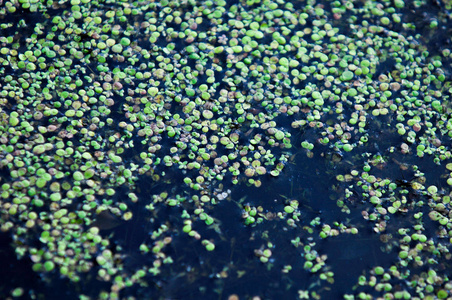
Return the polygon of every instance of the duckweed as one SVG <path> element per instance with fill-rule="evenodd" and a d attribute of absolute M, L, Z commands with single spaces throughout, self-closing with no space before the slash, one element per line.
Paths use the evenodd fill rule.
<path fill-rule="evenodd" d="M 60 277 L 75 291 L 79 283 L 94 288 L 80 298 L 179 298 L 189 294 L 196 298 L 225 293 L 242 298 L 275 297 L 329 299 L 338 287 L 337 277 L 348 276 L 355 285 L 341 286 L 345 298 L 447 298 L 452 284 L 447 272 L 450 244 L 451 129 L 451 54 L 443 42 L 449 38 L 451 6 L 444 1 L 433 8 L 424 1 L 315 2 L 253 1 L 140 1 L 100 3 L 96 1 L 7 1 L 0 11 L 0 71 L 4 80 L 0 88 L 1 230 L 10 236 L 15 255 L 33 263 L 32 271 L 39 273 L 44 286 Z M 13 284 L 3 298 L 40 294 Z"/>

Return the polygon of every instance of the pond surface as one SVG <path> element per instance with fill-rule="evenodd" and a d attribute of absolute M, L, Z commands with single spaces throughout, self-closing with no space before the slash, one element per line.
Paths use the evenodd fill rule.
<path fill-rule="evenodd" d="M 0 10 L 0 242 L 1 248 L 0 299 L 248 299 L 444 299 L 452 296 L 451 264 L 452 218 L 451 206 L 452 68 L 451 1 L 260 1 L 87 1 L 9 1 Z"/>

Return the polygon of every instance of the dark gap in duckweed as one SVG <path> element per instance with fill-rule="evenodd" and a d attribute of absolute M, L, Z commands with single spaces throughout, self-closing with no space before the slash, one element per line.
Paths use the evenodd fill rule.
<path fill-rule="evenodd" d="M 179 236 L 173 236 L 175 242 L 172 246 L 173 251 L 169 252 L 176 261 L 174 267 L 181 265 L 181 269 L 174 269 L 169 278 L 173 278 L 164 289 L 164 297 L 178 298 L 188 295 L 196 295 L 200 286 L 206 287 L 205 295 L 212 295 L 215 291 L 210 283 L 213 279 L 208 280 L 198 276 L 203 274 L 208 270 L 210 275 L 221 271 L 223 265 L 232 264 L 230 268 L 239 268 L 252 262 L 253 250 L 265 244 L 265 240 L 259 237 L 259 232 L 277 232 L 279 225 L 282 221 L 277 221 L 272 225 L 263 224 L 252 234 L 254 242 L 247 240 L 247 234 L 243 236 L 237 234 L 244 228 L 244 224 L 238 225 L 237 214 L 240 210 L 234 202 L 225 200 L 218 205 L 219 213 L 211 215 L 219 220 L 220 227 L 224 240 L 215 244 L 220 248 L 216 256 L 224 258 L 225 262 L 220 259 L 212 260 L 212 256 L 204 254 L 201 246 L 195 243 L 187 245 Z M 250 195 L 265 195 L 265 198 L 259 197 L 258 203 L 266 207 L 270 210 L 279 210 L 284 207 L 277 199 L 281 200 L 279 191 L 284 191 L 287 187 L 277 182 L 286 180 L 274 180 L 270 180 L 279 188 L 270 188 L 263 194 L 259 189 L 247 187 L 233 189 L 238 195 L 232 194 L 233 198 L 249 195 L 244 201 L 253 204 L 258 199 Z M 243 275 L 239 280 L 233 277 L 225 279 L 223 285 L 226 291 L 230 284 L 232 289 L 240 290 L 251 284 L 256 285 L 263 280 L 267 281 L 274 276 L 259 270 L 266 267 L 257 262 L 253 262 L 255 272 Z M 286 249 L 281 249 L 289 259 L 286 263 L 291 264 L 297 255 L 287 241 Z M 276 282 L 270 282 L 270 286 L 261 288 L 254 291 L 267 295 L 275 295 L 266 289 L 283 288 Z M 191 270 L 197 270 L 198 275 L 192 274 L 194 282 L 187 282 L 186 276 L 179 276 L 175 274 L 183 274 L 187 268 Z M 140 239 L 140 233 L 133 234 L 130 228 L 125 230 L 127 235 Z M 275 235 L 277 244 L 284 242 L 284 238 Z M 199 231 L 204 236 L 209 238 L 209 230 Z M 275 267 L 275 277 L 279 273 L 277 265 Z M 153 189 L 154 194 L 158 193 L 160 189 Z M 300 271 L 300 276 L 305 278 L 304 272 Z M 182 247 L 184 256 L 179 257 Z M 251 234 L 252 230 L 246 230 L 245 233 Z M 228 245 L 226 240 L 231 240 L 232 244 Z M 168 208 L 167 212 L 169 217 L 171 213 Z M 310 216 L 302 216 L 309 220 Z M 191 254 L 187 249 L 193 249 Z M 180 265 L 179 260 L 185 264 Z M 269 206 L 264 204 L 269 201 Z M 265 180 L 263 185 L 267 186 Z M 193 260 L 189 257 L 197 258 Z M 283 294 L 284 288 L 280 293 Z"/>
<path fill-rule="evenodd" d="M 0 254 L 2 267 L 1 269 L 0 276 L 2 282 L 7 282 L 11 285 L 2 285 L 0 288 L 0 294 L 2 298 L 6 298 L 10 293 L 11 287 L 15 286 L 19 286 L 26 285 L 32 283 L 36 283 L 32 286 L 35 288 L 39 288 L 38 279 L 39 275 L 33 272 L 31 268 L 32 266 L 31 262 L 26 260 L 19 260 L 17 257 L 13 247 L 2 247 L 1 256 Z M 4 233 L 0 233 L 0 239 L 1 245 L 7 245 L 9 246 L 12 242 L 12 238 L 8 235 Z M 23 297 L 24 300 L 27 297 Z"/>
<path fill-rule="evenodd" d="M 212 299 L 217 298 L 216 294 L 220 294 L 220 299 L 232 292 L 244 291 L 244 297 L 249 297 L 256 293 L 269 297 L 273 297 L 276 295 L 284 295 L 287 291 L 287 286 L 278 280 L 274 280 L 281 276 L 276 265 L 270 270 L 265 266 L 253 260 L 253 250 L 260 247 L 265 242 L 256 237 L 256 241 L 252 242 L 246 240 L 234 239 L 229 251 L 220 251 L 219 256 L 220 258 L 214 261 L 208 258 L 202 258 L 202 266 L 190 265 L 194 270 L 199 269 L 203 270 L 207 269 L 209 273 L 205 274 L 211 279 L 200 278 L 193 282 L 185 282 L 181 279 L 169 286 L 172 290 L 166 296 L 177 298 L 183 297 L 186 295 L 196 295 L 198 288 L 205 287 L 205 297 Z M 220 272 L 222 269 L 230 274 L 227 278 L 220 279 L 213 276 L 214 272 Z M 282 249 L 287 257 L 297 257 L 292 248 L 286 250 Z M 294 276 L 300 274 L 300 279 L 306 280 L 307 276 L 302 272 L 295 272 Z M 254 286 L 253 291 L 246 292 L 248 286 Z M 192 255 L 196 257 L 201 254 L 196 252 Z M 251 272 L 244 272 L 245 269 L 254 270 Z M 270 231 L 275 228 L 264 228 Z M 223 246 L 222 249 L 229 249 L 229 247 Z M 259 284 L 266 281 L 266 285 Z M 239 276 L 240 271 L 245 273 Z M 197 271 L 202 274 L 205 271 Z M 216 281 L 216 285 L 211 284 Z M 289 259 L 288 263 L 292 263 Z M 197 250 L 202 252 L 202 249 Z"/>
<path fill-rule="evenodd" d="M 392 73 L 395 69 L 395 65 L 396 63 L 395 59 L 391 58 L 387 58 L 387 60 L 383 54 L 382 57 L 375 71 L 375 75 L 373 76 L 377 77 L 382 74 L 388 74 Z"/>
<path fill-rule="evenodd" d="M 32 263 L 29 261 L 17 258 L 17 254 L 12 247 L 3 247 L 0 255 L 2 268 L 0 274 L 0 279 L 4 282 L 8 282 L 8 285 L 2 285 L 0 288 L 0 297 L 5 298 L 6 299 L 11 293 L 13 289 L 23 286 L 27 286 L 29 289 L 29 293 L 26 292 L 21 296 L 14 297 L 17 299 L 29 299 L 33 297 L 40 299 L 56 299 L 60 297 L 64 297 L 67 299 L 76 299 L 79 292 L 79 287 L 75 286 L 66 278 L 60 278 L 60 276 L 52 275 L 44 281 L 37 273 L 32 270 Z M 10 245 L 12 241 L 11 237 L 3 233 L 0 233 L 0 245 Z M 53 287 L 50 289 L 45 286 L 51 283 Z"/>
<path fill-rule="evenodd" d="M 363 232 L 357 235 L 349 235 L 323 242 L 320 248 L 322 252 L 328 254 L 329 257 L 334 258 L 334 262 L 331 263 L 331 270 L 337 275 L 336 280 L 330 290 L 325 292 L 325 297 L 332 298 L 339 298 L 348 292 L 346 287 L 349 283 L 348 281 L 350 277 L 358 277 L 365 273 L 364 268 L 371 269 L 377 265 L 389 267 L 391 263 L 397 256 L 397 254 L 382 250 L 381 242 L 376 238 L 369 238 L 370 230 L 367 232 Z"/>

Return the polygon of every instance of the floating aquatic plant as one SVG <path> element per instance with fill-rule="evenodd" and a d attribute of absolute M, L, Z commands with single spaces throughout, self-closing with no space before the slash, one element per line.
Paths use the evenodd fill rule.
<path fill-rule="evenodd" d="M 337 287 L 341 261 L 350 261 L 350 253 L 336 253 L 327 247 L 343 241 L 365 239 L 377 243 L 380 255 L 392 256 L 390 261 L 371 261 L 354 275 L 357 286 L 345 286 L 344 298 L 448 298 L 451 284 L 446 268 L 450 255 L 451 117 L 450 51 L 438 38 L 450 39 L 450 2 L 437 1 L 432 9 L 423 1 L 323 1 L 284 2 L 274 1 L 108 1 L 73 0 L 69 1 L 6 1 L 0 12 L 0 103 L 1 229 L 11 237 L 16 256 L 33 262 L 32 269 L 42 275 L 44 283 L 57 275 L 68 278 L 75 290 L 86 283 L 106 283 L 81 294 L 94 298 L 144 297 L 177 298 L 184 294 L 174 286 L 198 286 L 194 297 L 217 294 L 223 297 L 281 296 L 328 298 Z M 272 279 L 283 275 L 283 281 L 271 280 L 270 290 L 245 283 L 263 274 Z M 1 295 L 17 297 L 36 293 L 25 286 L 0 289 Z"/>

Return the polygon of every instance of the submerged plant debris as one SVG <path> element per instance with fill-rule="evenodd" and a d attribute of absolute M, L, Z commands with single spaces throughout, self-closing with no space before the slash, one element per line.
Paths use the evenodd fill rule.
<path fill-rule="evenodd" d="M 4 0 L 0 12 L 0 171 L 1 239 L 8 275 L 2 275 L 1 298 L 43 299 L 63 296 L 72 299 L 322 299 L 442 299 L 452 297 L 452 215 L 451 206 L 452 166 L 451 149 L 452 127 L 452 2 L 448 0 L 335 0 L 159 1 L 33 0 Z"/>

